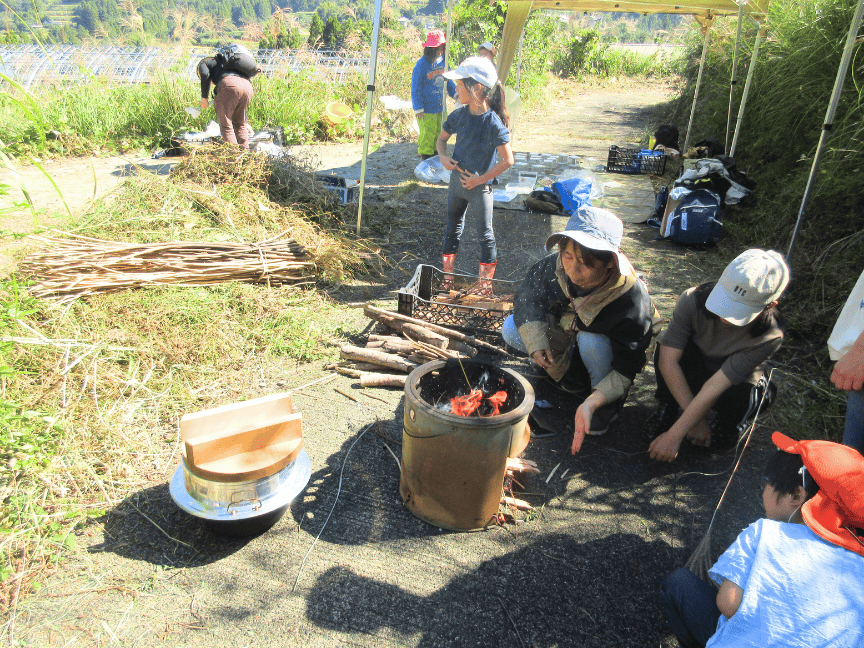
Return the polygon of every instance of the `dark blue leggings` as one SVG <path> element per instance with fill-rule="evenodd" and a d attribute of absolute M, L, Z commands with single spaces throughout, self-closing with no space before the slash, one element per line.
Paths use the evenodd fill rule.
<path fill-rule="evenodd" d="M 476 226 L 477 237 L 481 247 L 480 263 L 494 263 L 497 259 L 497 250 L 492 223 L 493 213 L 493 205 L 492 192 L 489 185 L 484 184 L 469 190 L 462 187 L 459 170 L 453 170 L 450 177 L 448 196 L 447 217 L 444 239 L 443 254 L 457 254 L 467 214 Z"/>

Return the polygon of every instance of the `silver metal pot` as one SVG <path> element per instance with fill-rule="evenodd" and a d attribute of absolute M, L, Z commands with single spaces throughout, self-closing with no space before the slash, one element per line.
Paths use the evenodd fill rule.
<path fill-rule="evenodd" d="M 220 482 L 204 479 L 190 472 L 183 461 L 173 475 L 169 488 L 172 498 L 179 508 L 194 516 L 205 520 L 209 528 L 215 532 L 235 536 L 255 535 L 268 529 L 283 515 L 292 501 L 306 486 L 311 476 L 311 462 L 305 450 L 301 450 L 293 462 L 275 474 L 255 480 L 238 482 Z"/>

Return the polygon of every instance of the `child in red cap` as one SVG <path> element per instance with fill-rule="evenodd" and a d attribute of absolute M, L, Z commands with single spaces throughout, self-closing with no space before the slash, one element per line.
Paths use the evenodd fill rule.
<path fill-rule="evenodd" d="M 436 141 L 441 129 L 443 108 L 444 108 L 443 89 L 445 80 L 441 76 L 444 71 L 444 55 L 446 39 L 443 30 L 433 30 L 428 33 L 424 46 L 424 54 L 417 62 L 412 74 L 411 97 L 420 132 L 418 138 L 418 153 L 423 160 L 436 155 Z M 447 93 L 455 99 L 456 93 L 454 81 L 447 81 Z"/>

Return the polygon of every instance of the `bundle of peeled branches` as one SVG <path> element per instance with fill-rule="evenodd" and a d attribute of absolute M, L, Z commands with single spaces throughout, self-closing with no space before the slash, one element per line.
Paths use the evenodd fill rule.
<path fill-rule="evenodd" d="M 27 257 L 20 266 L 21 273 L 37 282 L 29 289 L 35 296 L 71 299 L 91 294 L 158 285 L 193 286 L 211 285 L 232 281 L 273 285 L 314 283 L 312 255 L 300 244 L 282 234 L 257 243 L 201 242 L 129 243 L 114 242 L 62 233 L 65 238 L 52 238 L 38 235 L 30 236 L 42 246 Z"/>

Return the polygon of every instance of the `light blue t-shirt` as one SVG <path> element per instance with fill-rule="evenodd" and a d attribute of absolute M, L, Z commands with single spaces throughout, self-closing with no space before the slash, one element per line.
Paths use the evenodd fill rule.
<path fill-rule="evenodd" d="M 761 519 L 746 528 L 709 571 L 710 577 L 720 585 L 725 577 L 745 590 L 738 612 L 728 619 L 721 615 L 715 632 L 705 648 L 821 648 L 861 648 L 864 644 L 864 556 L 825 541 L 805 525 Z"/>

